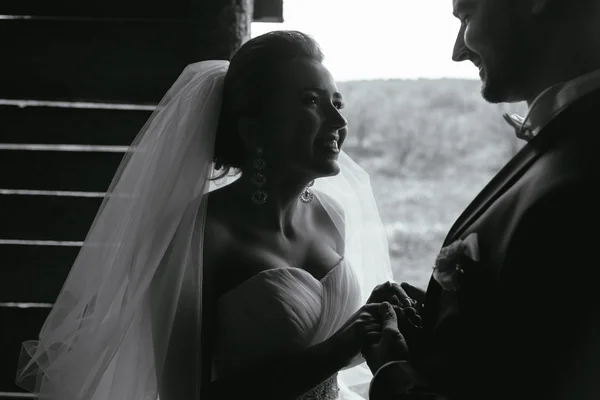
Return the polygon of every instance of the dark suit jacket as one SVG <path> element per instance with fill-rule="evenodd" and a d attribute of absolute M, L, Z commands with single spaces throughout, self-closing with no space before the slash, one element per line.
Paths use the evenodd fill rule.
<path fill-rule="evenodd" d="M 595 91 L 578 100 L 561 113 L 517 154 L 488 184 L 454 224 L 445 241 L 446 245 L 473 232 L 479 235 L 480 263 L 467 269 L 459 292 L 446 292 L 432 279 L 429 285 L 423 315 L 424 332 L 419 345 L 413 349 L 411 362 L 426 378 L 433 389 L 452 400 L 473 399 L 600 399 L 600 196 L 600 91 Z M 381 382 L 372 381 L 381 388 L 392 383 L 382 374 Z"/>

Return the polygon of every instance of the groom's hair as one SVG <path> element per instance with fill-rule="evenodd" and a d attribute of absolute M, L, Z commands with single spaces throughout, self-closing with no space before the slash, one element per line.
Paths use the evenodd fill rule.
<path fill-rule="evenodd" d="M 600 0 L 555 0 L 550 2 L 547 15 L 551 18 L 558 19 L 566 19 L 581 18 L 582 16 L 591 15 L 600 11 Z M 573 22 L 577 22 L 574 19 Z"/>
<path fill-rule="evenodd" d="M 215 168 L 221 171 L 215 180 L 229 173 L 232 169 L 239 170 L 245 161 L 247 151 L 238 131 L 238 121 L 245 116 L 256 116 L 269 112 L 268 99 L 278 81 L 274 77 L 282 64 L 291 61 L 305 59 L 319 62 L 323 62 L 323 54 L 317 42 L 310 36 L 298 31 L 285 31 L 281 30 L 267 33 L 256 37 L 246 42 L 232 57 L 224 82 L 222 103 L 215 144 L 214 156 Z"/>

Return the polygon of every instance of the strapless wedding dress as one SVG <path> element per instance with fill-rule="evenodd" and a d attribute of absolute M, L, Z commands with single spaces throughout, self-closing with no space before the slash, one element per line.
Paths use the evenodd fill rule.
<path fill-rule="evenodd" d="M 361 306 L 361 292 L 359 283 L 348 262 L 343 259 L 319 281 L 305 270 L 291 267 L 271 269 L 260 272 L 220 297 L 217 306 L 216 341 L 213 354 L 214 363 L 213 367 L 215 379 L 237 371 L 251 368 L 261 361 L 307 348 L 325 340 L 335 333 Z M 333 376 L 302 397 L 303 400 L 322 400 L 356 398 L 362 398 L 348 390 L 344 385 L 338 386 L 337 376 Z"/>

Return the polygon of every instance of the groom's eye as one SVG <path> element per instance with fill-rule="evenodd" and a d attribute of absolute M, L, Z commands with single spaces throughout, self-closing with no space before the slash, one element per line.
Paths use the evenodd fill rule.
<path fill-rule="evenodd" d="M 305 98 L 304 97 L 303 103 L 309 105 L 314 105 L 318 104 L 318 100 L 319 100 L 317 96 L 310 96 Z"/>

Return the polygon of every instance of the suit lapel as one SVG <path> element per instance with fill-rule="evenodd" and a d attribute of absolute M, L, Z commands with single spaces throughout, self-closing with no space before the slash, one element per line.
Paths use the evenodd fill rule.
<path fill-rule="evenodd" d="M 445 246 L 457 239 L 503 194 L 512 187 L 525 172 L 533 165 L 535 161 L 558 141 L 566 131 L 571 136 L 588 132 L 584 127 L 589 126 L 597 126 L 597 115 L 600 104 L 600 89 L 584 96 L 571 105 L 551 122 L 518 153 L 506 165 L 490 182 L 459 217 L 449 232 L 443 244 Z M 431 334 L 441 310 L 442 287 L 431 277 L 427 291 L 426 306 L 423 312 L 423 324 L 428 327 L 429 333 Z"/>
<path fill-rule="evenodd" d="M 459 238 L 471 224 L 475 221 L 504 193 L 518 180 L 537 159 L 551 143 L 560 137 L 562 121 L 574 119 L 579 120 L 572 113 L 589 113 L 595 122 L 600 96 L 600 90 L 596 90 L 587 94 L 575 102 L 557 116 L 509 161 L 481 192 L 459 217 L 449 232 L 444 243 L 444 246 Z"/>
<path fill-rule="evenodd" d="M 444 246 L 458 239 L 471 224 L 482 214 L 505 192 L 519 179 L 535 161 L 541 153 L 540 149 L 532 142 L 538 138 L 535 138 L 525 146 L 507 163 L 476 197 L 459 217 L 450 230 L 444 242 Z"/>
<path fill-rule="evenodd" d="M 544 152 L 550 142 L 559 131 L 555 130 L 554 132 L 545 132 L 536 136 L 515 155 L 495 176 L 476 197 L 460 216 L 450 230 L 443 244 L 445 247 L 459 238 L 498 198 L 515 184 L 518 180 Z M 431 277 L 427 292 L 426 304 L 440 304 L 442 292 L 441 286 Z M 435 307 L 426 307 L 423 314 L 424 324 L 437 320 L 439 308 Z"/>

